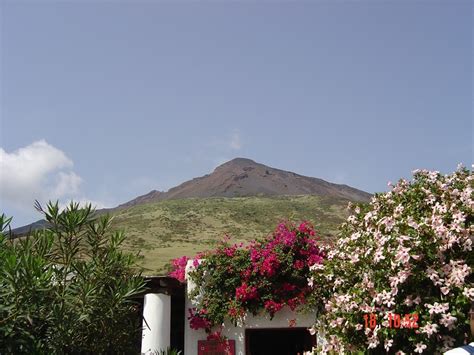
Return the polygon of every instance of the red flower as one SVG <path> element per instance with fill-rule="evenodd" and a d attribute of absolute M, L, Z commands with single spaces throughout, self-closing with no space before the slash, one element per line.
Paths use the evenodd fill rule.
<path fill-rule="evenodd" d="M 272 254 L 264 260 L 260 268 L 260 273 L 261 275 L 265 275 L 270 277 L 274 275 L 276 272 L 279 265 L 278 257 L 274 254 Z"/>
<path fill-rule="evenodd" d="M 304 268 L 305 264 L 302 260 L 296 260 L 293 265 L 296 269 L 300 270 Z"/>
<path fill-rule="evenodd" d="M 214 331 L 216 332 L 212 332 L 207 336 L 207 340 L 209 341 L 213 341 L 212 340 L 221 342 L 226 340 L 225 337 L 222 336 L 221 331 Z"/>
<path fill-rule="evenodd" d="M 286 292 L 290 292 L 296 289 L 296 286 L 288 283 L 284 283 L 282 286 L 282 290 Z"/>
<path fill-rule="evenodd" d="M 264 306 L 267 311 L 273 316 L 274 314 L 283 308 L 283 304 L 282 303 L 278 303 L 272 300 L 269 300 L 265 302 Z"/>
<path fill-rule="evenodd" d="M 312 254 L 308 259 L 308 265 L 320 264 L 323 260 L 323 257 L 321 255 L 317 254 Z"/>
<path fill-rule="evenodd" d="M 251 277 L 252 271 L 253 270 L 247 269 L 242 272 L 241 273 L 241 278 L 245 281 L 246 281 Z"/>
<path fill-rule="evenodd" d="M 235 293 L 237 299 L 243 302 L 257 298 L 258 296 L 257 288 L 253 286 L 249 286 L 244 282 L 241 286 L 237 288 Z"/>
<path fill-rule="evenodd" d="M 295 298 L 290 298 L 287 302 L 288 305 L 293 312 L 300 303 L 300 301 L 298 297 L 293 297 Z"/>
<path fill-rule="evenodd" d="M 235 319 L 240 316 L 244 315 L 245 311 L 244 310 L 234 306 L 232 306 L 228 311 L 228 315 L 233 319 Z"/>
<path fill-rule="evenodd" d="M 202 328 L 203 329 L 210 329 L 212 325 L 210 321 L 206 318 L 202 316 L 208 312 L 205 309 L 198 311 L 194 308 L 192 309 L 188 309 L 189 313 L 188 319 L 190 322 L 190 327 L 193 329 L 197 330 Z"/>

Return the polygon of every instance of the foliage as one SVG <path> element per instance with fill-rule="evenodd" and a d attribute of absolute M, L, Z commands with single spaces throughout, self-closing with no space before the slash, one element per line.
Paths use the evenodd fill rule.
<path fill-rule="evenodd" d="M 29 237 L 19 240 L 10 240 L 5 233 L 10 220 L 3 215 L 0 220 L 1 233 L 0 238 L 0 349 L 2 354 L 25 353 L 53 354 L 74 353 L 124 353 L 134 351 L 139 343 L 141 327 L 137 303 L 132 299 L 144 290 L 144 282 L 135 269 L 134 258 L 118 250 L 126 238 L 122 232 L 110 232 L 112 219 L 107 216 L 95 217 L 91 205 L 82 208 L 76 203 L 72 203 L 62 212 L 57 204 L 49 203 L 44 211 L 38 203 L 37 207 L 51 224 L 51 228 L 35 232 Z"/>
<path fill-rule="evenodd" d="M 247 247 L 232 245 L 225 241 L 220 244 L 216 250 L 199 256 L 194 259 L 194 269 L 188 275 L 195 285 L 201 285 L 192 291 L 190 296 L 197 308 L 189 309 L 190 326 L 195 329 L 203 328 L 209 331 L 214 326 L 221 325 L 226 317 L 235 323 L 242 322 L 247 311 L 255 315 L 262 310 L 268 313 L 271 317 L 286 305 L 293 310 L 305 303 L 305 299 L 310 289 L 306 284 L 310 266 L 321 262 L 323 257 L 317 244 L 313 227 L 306 221 L 297 226 L 290 223 L 280 223 L 271 236 L 253 242 Z"/>
<path fill-rule="evenodd" d="M 474 299 L 473 273 L 474 257 L 472 250 L 473 236 L 473 173 L 461 166 L 455 173 L 448 175 L 422 170 L 415 171 L 411 182 L 401 179 L 389 192 L 376 195 L 368 206 L 355 206 L 352 214 L 343 225 L 340 239 L 323 264 L 312 267 L 313 272 L 308 284 L 313 288 L 312 304 L 318 306 L 324 312 L 315 327 L 325 334 L 328 343 L 323 346 L 321 353 L 329 351 L 335 353 L 362 351 L 400 353 L 431 353 L 442 352 L 465 342 L 469 333 L 468 313 L 470 301 Z M 377 324 L 374 329 L 365 326 L 364 315 L 375 314 Z M 401 328 L 390 327 L 389 315 L 402 315 Z M 414 330 L 414 319 L 416 314 L 418 327 Z M 411 319 L 403 320 L 405 314 L 411 314 Z"/>

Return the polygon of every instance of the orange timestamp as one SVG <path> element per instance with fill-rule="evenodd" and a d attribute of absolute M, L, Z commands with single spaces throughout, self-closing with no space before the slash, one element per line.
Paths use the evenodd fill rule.
<path fill-rule="evenodd" d="M 405 314 L 404 315 L 388 313 L 388 321 L 383 323 L 387 328 L 399 328 L 418 329 L 418 322 L 419 318 L 417 313 Z M 363 315 L 365 324 L 365 328 L 374 329 L 377 325 L 377 315 L 373 313 Z"/>

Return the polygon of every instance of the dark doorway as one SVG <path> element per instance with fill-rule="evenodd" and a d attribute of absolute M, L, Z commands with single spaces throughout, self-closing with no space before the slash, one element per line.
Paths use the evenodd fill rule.
<path fill-rule="evenodd" d="M 280 328 L 276 329 L 248 329 L 245 331 L 246 351 L 246 355 L 298 355 L 296 354 L 302 355 L 304 351 L 310 351 L 315 344 L 315 336 L 312 336 L 306 328 Z"/>

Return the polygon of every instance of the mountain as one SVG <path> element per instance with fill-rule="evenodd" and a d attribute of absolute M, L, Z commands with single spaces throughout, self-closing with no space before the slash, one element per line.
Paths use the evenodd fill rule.
<path fill-rule="evenodd" d="M 146 194 L 135 198 L 114 208 L 98 210 L 98 213 L 115 213 L 137 206 L 171 200 L 189 199 L 251 197 L 268 197 L 309 195 L 322 197 L 326 200 L 343 201 L 346 205 L 348 201 L 365 202 L 369 201 L 371 194 L 346 185 L 336 184 L 317 178 L 304 176 L 291 172 L 270 167 L 245 158 L 236 158 L 219 166 L 210 174 L 187 181 L 165 192 L 153 190 Z M 46 221 L 40 220 L 29 225 L 17 228 L 12 231 L 14 235 L 23 235 L 34 229 L 43 228 L 48 225 Z"/>
<path fill-rule="evenodd" d="M 31 223 L 31 224 L 16 228 L 11 231 L 13 235 L 17 235 L 19 236 L 24 235 L 30 233 L 30 232 L 39 229 L 46 228 L 50 225 L 49 224 L 46 220 L 38 220 L 38 221 Z"/>
<path fill-rule="evenodd" d="M 139 204 L 148 203 L 172 199 L 219 197 L 275 196 L 313 195 L 347 199 L 352 201 L 363 202 L 369 201 L 371 195 L 363 191 L 344 185 L 331 183 L 321 179 L 299 175 L 295 173 L 274 168 L 243 158 L 236 158 L 219 166 L 210 174 L 187 181 L 165 192 L 161 192 L 154 190 L 145 195 L 140 196 L 118 207 L 127 207 Z"/>
<path fill-rule="evenodd" d="M 245 158 L 237 158 L 219 166 L 210 174 L 187 181 L 165 192 L 154 190 L 111 209 L 98 210 L 97 213 L 111 213 L 114 217 L 113 229 L 124 230 L 127 237 L 122 249 L 140 256 L 140 264 L 147 274 L 165 273 L 170 259 L 184 255 L 192 256 L 198 252 L 210 249 L 225 235 L 230 235 L 232 242 L 246 243 L 254 239 L 268 235 L 280 221 L 288 219 L 296 221 L 307 220 L 313 223 L 322 242 L 330 243 L 336 238 L 338 227 L 348 216 L 347 205 L 349 201 L 367 202 L 372 195 L 354 188 L 266 166 Z M 39 221 L 30 225 L 12 230 L 17 237 L 26 234 L 31 230 L 47 226 L 46 221 Z"/>

